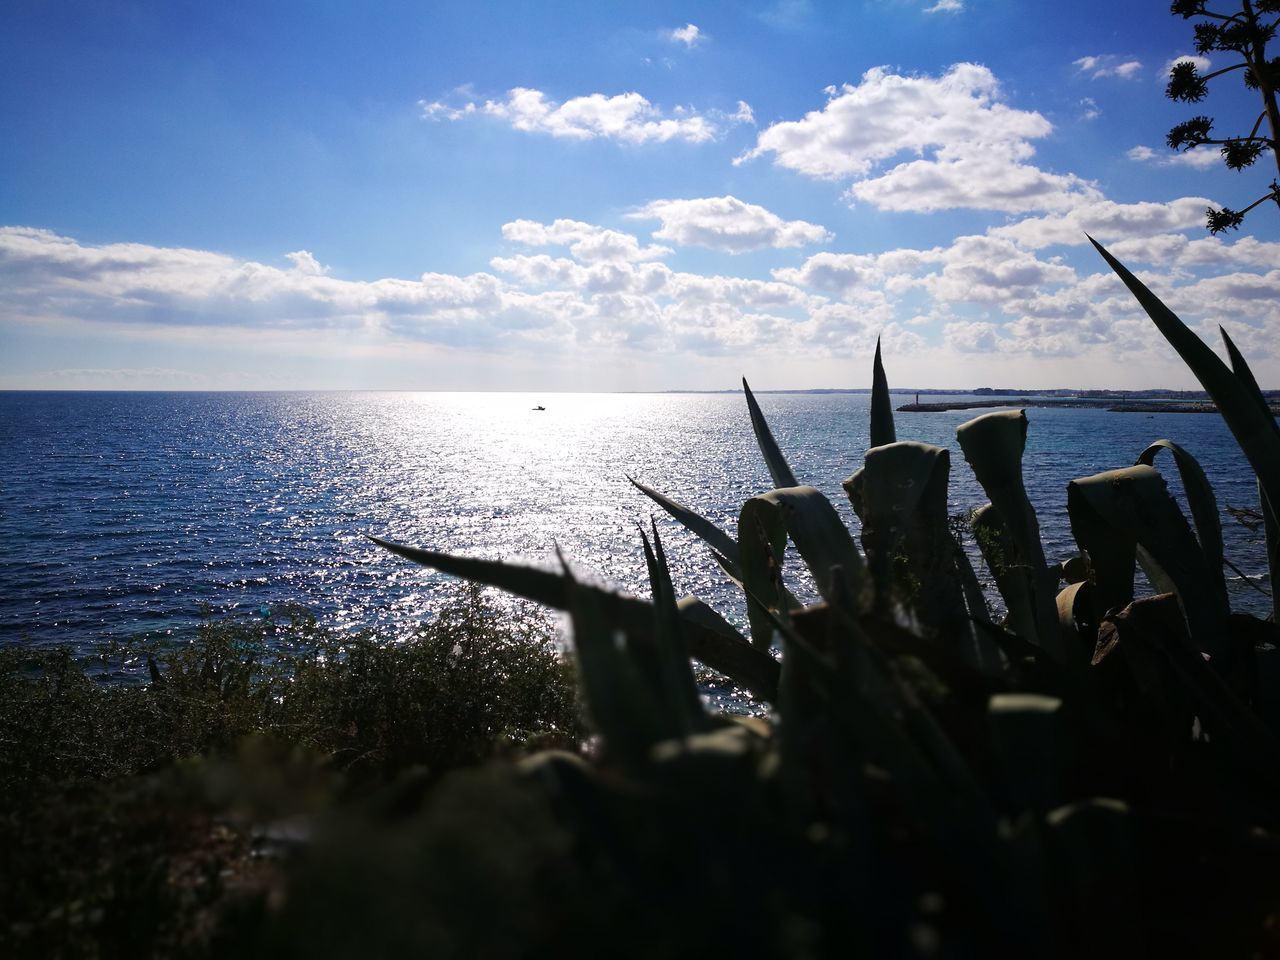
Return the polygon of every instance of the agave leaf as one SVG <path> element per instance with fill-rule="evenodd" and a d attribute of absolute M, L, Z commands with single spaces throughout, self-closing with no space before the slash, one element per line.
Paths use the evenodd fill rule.
<path fill-rule="evenodd" d="M 769 611 L 777 611 L 785 621 L 787 606 L 782 600 L 783 590 L 781 574 L 786 544 L 785 528 L 774 515 L 774 507 L 753 497 L 742 506 L 739 519 L 739 567 L 741 571 L 753 647 L 766 652 L 773 643 L 774 625 Z"/>
<path fill-rule="evenodd" d="M 961 634 L 965 639 L 962 654 L 964 659 L 988 676 L 999 674 L 1004 669 L 1004 659 L 1001 654 L 1001 648 L 979 624 L 990 619 L 990 613 L 984 593 L 969 558 L 960 542 L 952 535 L 950 548 L 956 573 L 959 579 L 968 622 L 966 632 Z"/>
<path fill-rule="evenodd" d="M 873 361 L 873 377 L 870 410 L 870 447 L 896 442 L 896 436 L 891 399 L 886 375 L 882 364 L 880 339 L 878 336 Z"/>
<path fill-rule="evenodd" d="M 832 720 L 848 742 L 847 754 L 854 763 L 865 757 L 885 769 L 896 795 L 941 853 L 940 863 L 963 867 L 963 877 L 954 878 L 1001 928 L 1009 943 L 1027 945 L 1035 934 L 1023 925 L 1025 891 L 1012 884 L 997 841 L 995 817 L 964 761 L 928 707 L 922 703 L 909 684 L 901 680 L 856 616 L 860 601 L 845 591 L 841 580 L 832 589 L 831 639 L 840 652 L 835 673 L 829 677 Z M 816 656 L 809 648 L 796 645 L 803 656 Z M 865 623 L 875 629 L 877 620 Z"/>
<path fill-rule="evenodd" d="M 1214 589 L 1220 593 L 1222 605 L 1228 604 L 1223 567 L 1223 544 L 1220 517 L 1215 495 L 1203 470 L 1194 456 L 1172 441 L 1161 439 L 1151 444 L 1139 455 L 1137 463 L 1153 466 L 1156 457 L 1163 448 L 1172 453 L 1185 490 L 1197 537 L 1207 565 Z"/>
<path fill-rule="evenodd" d="M 1262 509 L 1264 524 L 1264 535 L 1269 567 L 1270 590 L 1273 604 L 1272 622 L 1280 623 L 1280 514 L 1263 500 Z"/>
<path fill-rule="evenodd" d="M 1060 803 L 1065 766 L 1065 732 L 1062 720 L 1062 700 L 1034 693 L 1004 693 L 991 696 L 988 708 L 988 721 L 995 755 L 998 761 L 1005 794 L 1015 815 L 1027 810 L 1043 812 Z"/>
<path fill-rule="evenodd" d="M 1277 514 L 1280 509 L 1280 504 L 1273 500 L 1269 500 L 1260 477 L 1258 481 L 1260 505 L 1264 520 L 1264 531 L 1272 604 L 1272 621 L 1280 623 L 1280 521 Z M 1250 368 L 1224 329 L 1220 327 L 1220 333 L 1224 341 L 1234 371 L 1258 405 L 1263 416 L 1280 433 L 1280 426 L 1277 426 L 1264 397 Z"/>
<path fill-rule="evenodd" d="M 1236 372 L 1229 369 L 1215 353 L 1139 280 L 1091 237 L 1091 242 L 1134 295 L 1160 331 L 1180 355 L 1214 401 L 1258 478 L 1265 502 L 1275 510 L 1280 503 L 1280 435 L 1275 420 L 1259 401 L 1256 380 L 1252 389 L 1239 372 L 1247 370 L 1242 361 Z"/>
<path fill-rule="evenodd" d="M 678 734 L 679 730 L 641 675 L 635 660 L 624 654 L 619 643 L 623 633 L 601 590 L 582 589 L 565 565 L 563 574 L 567 603 L 573 627 L 573 644 L 588 713 L 610 752 L 630 766 L 640 765 L 653 745 Z"/>
<path fill-rule="evenodd" d="M 1087 555 L 1094 585 L 1095 617 L 1099 617 L 1108 610 L 1123 608 L 1133 601 L 1137 542 L 1135 537 L 1115 528 L 1080 500 L 1070 483 L 1068 489 L 1067 507 L 1071 531 L 1082 552 Z"/>
<path fill-rule="evenodd" d="M 708 667 L 725 675 L 764 702 L 777 703 L 780 672 L 779 663 L 770 654 L 758 650 L 716 611 L 695 596 L 685 596 L 677 603 L 691 655 Z"/>
<path fill-rule="evenodd" d="M 1219 325 L 1219 333 L 1222 338 L 1230 360 L 1232 371 L 1238 378 L 1248 394 L 1253 397 L 1259 408 L 1260 412 L 1270 420 L 1276 431 L 1280 434 L 1280 426 L 1276 426 L 1265 398 L 1249 365 L 1224 328 Z"/>
<path fill-rule="evenodd" d="M 682 525 L 707 543 L 727 564 L 723 566 L 728 574 L 736 580 L 742 579 L 737 570 L 737 544 L 735 540 L 709 520 L 703 517 L 691 509 L 628 476 L 630 482 Z"/>
<path fill-rule="evenodd" d="M 1099 630 L 1099 649 L 1117 648 L 1128 663 L 1150 662 L 1157 667 L 1165 663 L 1180 688 L 1189 694 L 1194 702 L 1194 709 L 1215 741 L 1220 740 L 1242 770 L 1249 771 L 1256 781 L 1270 792 L 1272 805 L 1280 795 L 1280 744 L 1261 719 L 1238 698 L 1217 670 L 1210 665 L 1184 633 L 1170 628 L 1170 623 L 1185 625 L 1185 613 L 1175 597 L 1167 594 L 1138 600 L 1108 618 Z"/>
<path fill-rule="evenodd" d="M 864 521 L 864 510 L 863 487 L 865 476 L 865 467 L 860 467 L 848 478 L 842 482 L 842 486 L 859 521 Z"/>
<path fill-rule="evenodd" d="M 776 661 L 766 653 L 755 649 L 726 621 L 697 598 L 685 597 L 676 604 L 685 626 L 685 637 L 692 655 L 707 666 L 724 674 L 764 701 L 776 701 L 779 669 Z M 458 556 L 426 550 L 371 537 L 374 543 L 408 560 L 454 576 L 502 589 L 560 611 L 569 611 L 568 583 L 563 575 L 527 566 Z M 653 606 L 642 600 L 578 582 L 575 587 L 579 594 L 595 591 L 600 607 L 607 612 L 616 626 L 631 636 L 640 636 L 653 630 Z"/>
<path fill-rule="evenodd" d="M 1096 589 L 1096 585 L 1087 579 L 1069 585 L 1057 595 L 1056 604 L 1059 616 L 1059 623 L 1064 645 L 1069 649 L 1076 647 L 1087 656 L 1092 655 L 1097 633 L 1099 619 L 1097 601 L 1093 595 Z"/>
<path fill-rule="evenodd" d="M 838 792 L 841 816 L 864 817 L 860 786 L 856 781 L 865 759 L 849 755 L 848 746 L 833 728 L 832 663 L 815 648 L 817 643 L 825 644 L 825 638 L 810 638 L 810 634 L 818 632 L 822 611 L 810 608 L 796 612 L 794 619 L 776 619 L 775 628 L 782 640 L 783 654 L 779 690 L 776 752 L 780 785 L 786 799 L 785 810 L 796 829 L 802 830 L 819 818 L 830 815 L 828 791 Z"/>
<path fill-rule="evenodd" d="M 748 591 L 748 616 L 760 601 L 769 609 L 782 609 L 786 596 L 781 577 L 785 546 L 788 535 L 808 568 L 820 593 L 826 598 L 831 587 L 833 571 L 837 571 L 848 589 L 856 595 L 862 593 L 863 561 L 846 527 L 828 500 L 816 488 L 806 486 L 774 490 L 750 499 L 741 510 L 739 524 L 739 554 L 744 586 Z M 753 640 L 757 646 L 767 646 L 772 637 L 772 627 L 758 609 L 752 622 Z"/>
<path fill-rule="evenodd" d="M 887 602 L 894 591 L 902 594 L 922 625 L 945 637 L 963 638 L 963 653 L 970 664 L 984 670 L 995 667 L 1000 661 L 996 648 L 974 630 L 966 602 L 964 572 L 973 573 L 950 531 L 948 509 L 949 451 L 929 444 L 899 441 L 868 449 L 859 490 L 864 509 L 862 538 L 881 602 Z M 972 612 L 985 617 L 985 604 Z M 905 561 L 900 567 L 896 561 L 901 556 Z"/>
<path fill-rule="evenodd" d="M 988 503 L 973 512 L 972 527 L 985 563 L 995 579 L 997 588 L 1008 610 L 1007 625 L 1017 635 L 1035 646 L 1036 628 L 1033 593 L 1027 569 L 1016 562 L 1016 549 L 1006 526 L 992 504 Z"/>
<path fill-rule="evenodd" d="M 744 377 L 743 387 L 748 406 L 753 429 L 758 445 L 764 458 L 775 488 L 785 488 L 796 487 L 798 483 L 775 440 L 760 408 Z"/>
<path fill-rule="evenodd" d="M 669 569 L 657 527 L 652 523 L 653 543 L 652 548 L 642 527 L 641 532 L 655 608 L 654 633 L 660 669 L 659 680 L 665 706 L 678 718 L 682 737 L 708 729 L 707 717 L 701 703 L 692 671 Z"/>
<path fill-rule="evenodd" d="M 957 437 L 966 458 L 1008 532 L 1013 551 L 1011 566 L 1024 569 L 1030 602 L 1033 631 L 1028 637 L 1046 648 L 1050 655 L 1061 661 L 1062 655 L 1055 604 L 1056 580 L 1047 570 L 1036 514 L 1026 494 L 1022 476 L 1022 461 L 1027 429 L 1025 411 L 1003 411 L 990 413 L 966 422 L 957 428 Z"/>
<path fill-rule="evenodd" d="M 862 540 L 871 572 L 882 592 L 887 590 L 891 577 L 891 563 L 900 545 L 915 523 L 922 500 L 927 501 L 926 512 L 936 514 L 940 495 L 942 508 L 942 527 L 946 529 L 946 499 L 949 474 L 949 453 L 945 449 L 928 444 L 904 441 L 874 446 L 867 451 L 859 489 L 863 512 Z"/>
<path fill-rule="evenodd" d="M 1204 555 L 1180 509 L 1169 494 L 1162 476 L 1152 467 L 1142 464 L 1071 481 L 1068 487 L 1068 510 L 1075 531 L 1078 517 L 1090 510 L 1095 516 L 1088 521 L 1092 529 L 1099 530 L 1104 526 L 1125 543 L 1134 542 L 1143 548 L 1162 573 L 1175 585 L 1192 641 L 1197 650 L 1217 655 L 1223 651 L 1227 612 L 1225 597 L 1214 589 Z M 1100 559 L 1091 555 L 1096 570 Z"/>
<path fill-rule="evenodd" d="M 1046 816 L 1044 836 L 1059 876 L 1055 878 L 1066 906 L 1061 915 L 1070 925 L 1071 937 L 1082 956 L 1136 957 L 1149 951 L 1149 942 L 1139 914 L 1131 905 L 1142 900 L 1145 879 L 1139 875 L 1139 833 L 1129 808 L 1119 800 L 1092 798 L 1058 808 Z"/>

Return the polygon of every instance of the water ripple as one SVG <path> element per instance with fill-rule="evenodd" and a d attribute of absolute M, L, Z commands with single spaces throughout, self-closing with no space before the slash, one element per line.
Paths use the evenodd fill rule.
<path fill-rule="evenodd" d="M 754 444 L 743 400 L 737 395 L 569 395 L 376 393 L 240 394 L 6 393 L 0 404 L 0 640 L 93 644 L 103 639 L 188 632 L 207 611 L 250 616 L 287 604 L 303 603 L 336 628 L 406 630 L 437 607 L 447 579 L 388 555 L 365 539 L 370 534 L 463 554 L 549 564 L 557 544 L 583 573 L 638 593 L 648 590 L 636 527 L 656 510 L 626 479 L 629 474 L 674 496 L 732 532 L 742 500 L 771 486 Z M 1254 506 L 1257 500 L 1251 475 L 1218 417 L 1198 415 L 1121 415 L 1101 411 L 1031 409 L 1026 476 L 1051 560 L 1073 551 L 1065 509 L 1065 483 L 1075 477 L 1131 463 L 1148 442 L 1166 435 L 1200 457 L 1223 505 Z M 814 483 L 854 523 L 839 483 L 858 466 L 867 443 L 866 395 L 764 395 L 760 402 L 800 481 Z M 695 538 L 661 518 L 677 588 L 701 595 L 741 623 L 741 604 Z M 972 508 L 984 500 L 953 439 L 967 412 L 899 415 L 899 434 L 953 449 L 952 510 Z M 1250 574 L 1264 570 L 1262 547 L 1227 517 L 1228 557 Z M 1240 588 L 1237 606 L 1256 609 L 1261 598 Z"/>

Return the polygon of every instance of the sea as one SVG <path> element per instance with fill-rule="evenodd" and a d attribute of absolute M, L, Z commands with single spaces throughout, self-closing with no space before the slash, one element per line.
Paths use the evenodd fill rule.
<path fill-rule="evenodd" d="M 742 396 L 734 393 L 578 394 L 359 392 L 0 392 L 0 644 L 71 645 L 86 656 L 110 642 L 142 638 L 183 641 L 210 618 L 263 620 L 301 605 L 336 632 L 376 629 L 390 638 L 405 636 L 458 594 L 452 579 L 389 554 L 367 539 L 376 536 L 440 551 L 554 567 L 558 549 L 578 574 L 641 596 L 649 589 L 638 529 L 656 518 L 679 592 L 697 594 L 738 624 L 746 621 L 742 598 L 699 541 L 670 520 L 629 482 L 630 476 L 692 507 L 732 533 L 743 501 L 771 487 Z M 1254 478 L 1230 434 L 1217 415 L 1033 407 L 1023 467 L 1050 562 L 1075 553 L 1066 512 L 1066 485 L 1071 479 L 1131 464 L 1151 440 L 1171 438 L 1197 456 L 1216 490 L 1229 559 L 1246 577 L 1227 571 L 1234 609 L 1264 614 L 1269 602 L 1245 581 L 1266 574 L 1262 538 L 1225 512 L 1227 507 L 1258 508 Z M 823 491 L 855 531 L 857 522 L 840 485 L 860 464 L 868 443 L 869 396 L 864 393 L 767 393 L 757 399 L 798 479 Z M 985 410 L 896 414 L 898 436 L 952 449 L 951 512 L 976 508 L 986 500 L 955 442 L 955 427 Z M 1180 497 L 1173 462 L 1163 453 L 1157 462 Z M 930 395 L 930 402 L 975 399 Z M 894 393 L 895 407 L 914 395 Z"/>

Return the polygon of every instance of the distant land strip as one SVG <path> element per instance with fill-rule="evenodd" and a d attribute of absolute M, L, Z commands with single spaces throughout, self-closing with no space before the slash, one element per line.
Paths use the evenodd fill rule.
<path fill-rule="evenodd" d="M 1007 407 L 1070 408 L 1087 408 L 1104 409 L 1111 412 L 1152 413 L 1217 413 L 1217 406 L 1211 402 L 1147 401 L 1112 403 L 1103 400 L 1071 399 L 1040 399 L 1028 397 L 1020 397 L 1011 399 L 928 403 L 916 402 L 904 404 L 896 408 L 898 412 L 921 412 L 928 413 L 970 409 Z M 1273 416 L 1280 416 L 1280 406 L 1272 404 L 1268 407 Z"/>

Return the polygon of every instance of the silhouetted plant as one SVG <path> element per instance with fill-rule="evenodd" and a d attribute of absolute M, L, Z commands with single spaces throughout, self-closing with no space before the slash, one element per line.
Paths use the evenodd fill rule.
<path fill-rule="evenodd" d="M 1246 87 L 1259 93 L 1263 107 L 1247 136 L 1214 137 L 1213 118 L 1201 115 L 1175 125 L 1166 138 L 1170 149 L 1186 150 L 1205 145 L 1218 145 L 1227 168 L 1238 171 L 1253 165 L 1265 151 L 1270 150 L 1280 170 L 1277 140 L 1280 135 L 1280 110 L 1277 106 L 1277 88 L 1280 84 L 1280 57 L 1268 57 L 1266 44 L 1274 38 L 1280 19 L 1280 0 L 1241 0 L 1241 9 L 1229 14 L 1210 9 L 1205 0 L 1174 0 L 1170 11 L 1186 19 L 1203 18 L 1194 25 L 1197 54 L 1226 53 L 1239 59 L 1229 65 L 1202 75 L 1194 61 L 1182 58 L 1173 65 L 1165 95 L 1178 102 L 1198 103 L 1207 96 L 1209 81 L 1228 73 L 1241 70 Z M 1268 192 L 1240 210 L 1207 208 L 1207 226 L 1212 234 L 1239 227 L 1247 213 L 1270 199 L 1280 207 L 1280 183 L 1273 179 Z M 1261 133 L 1265 120 L 1271 136 Z"/>
<path fill-rule="evenodd" d="M 1164 956 L 1280 956 L 1275 904 L 1280 902 L 1280 636 L 1275 623 L 1229 610 L 1218 504 L 1202 468 L 1188 451 L 1168 439 L 1153 442 L 1128 466 L 1073 480 L 1067 487 L 1067 511 L 1079 553 L 1050 564 L 1023 478 L 1028 424 L 1024 411 L 993 411 L 958 426 L 955 439 L 988 499 L 969 525 L 1009 612 L 994 623 L 949 508 L 950 452 L 931 444 L 898 440 L 879 349 L 873 361 L 870 446 L 843 488 L 861 525 L 857 537 L 818 489 L 801 484 L 744 380 L 752 429 L 775 488 L 744 502 L 735 533 L 636 480 L 636 487 L 708 546 L 745 601 L 745 632 L 693 596 L 677 600 L 656 522 L 642 537 L 653 601 L 623 595 L 556 571 L 463 557 L 377 540 L 400 557 L 565 610 L 570 615 L 585 705 L 600 738 L 589 758 L 550 752 L 526 761 L 522 770 L 545 794 L 512 830 L 511 795 L 470 837 L 437 825 L 423 842 L 433 855 L 445 836 L 464 850 L 457 862 L 503 864 L 489 836 L 542 837 L 532 862 L 505 872 L 500 903 L 484 876 L 469 880 L 462 901 L 490 904 L 498 916 L 461 919 L 455 906 L 420 909 L 420 952 L 442 939 L 481 955 L 490 932 L 524 920 L 522 955 L 596 956 L 594 933 L 575 943 L 562 935 L 588 917 L 622 944 L 611 955 L 699 957 L 715 952 L 771 957 Z M 1273 586 L 1280 566 L 1274 505 L 1280 502 L 1280 433 L 1247 364 L 1224 332 L 1230 367 L 1100 245 L 1098 250 L 1209 393 L 1257 477 Z M 694 698 L 689 656 L 721 671 L 773 707 L 764 719 L 748 721 L 709 711 Z M 307 903 L 284 915 L 262 955 L 315 957 L 331 937 Z M 592 894 L 593 910 L 564 909 L 539 878 L 567 876 Z M 1154 464 L 1165 453 L 1179 474 L 1191 522 Z M 359 844 L 354 864 L 324 871 L 325 878 L 361 875 Z M 349 902 L 349 883 L 326 888 L 326 902 Z M 1139 565 L 1156 595 L 1136 596 Z"/>

